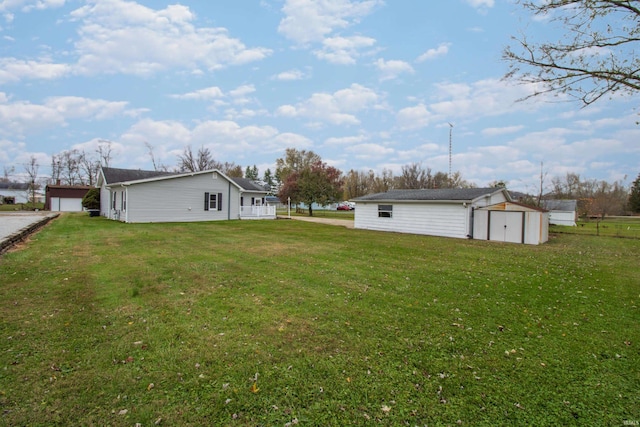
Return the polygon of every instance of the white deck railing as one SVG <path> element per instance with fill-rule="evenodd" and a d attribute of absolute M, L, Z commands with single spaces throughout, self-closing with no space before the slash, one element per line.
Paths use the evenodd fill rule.
<path fill-rule="evenodd" d="M 245 219 L 266 218 L 275 218 L 276 214 L 276 206 L 242 206 L 240 209 L 240 217 Z"/>

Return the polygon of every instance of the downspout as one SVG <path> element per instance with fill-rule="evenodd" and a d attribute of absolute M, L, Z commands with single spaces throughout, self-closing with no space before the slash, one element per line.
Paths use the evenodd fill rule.
<path fill-rule="evenodd" d="M 231 198 L 231 181 L 228 181 L 228 210 L 228 220 L 230 220 L 230 216 Z"/>
<path fill-rule="evenodd" d="M 470 228 L 468 237 L 471 239 L 473 239 L 474 235 L 474 219 L 475 209 L 472 205 L 470 208 L 471 210 L 470 221 Z"/>

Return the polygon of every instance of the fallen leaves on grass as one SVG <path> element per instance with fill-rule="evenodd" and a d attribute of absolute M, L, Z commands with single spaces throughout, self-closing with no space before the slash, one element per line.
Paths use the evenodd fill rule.
<path fill-rule="evenodd" d="M 250 390 L 252 393 L 256 393 L 259 392 L 260 389 L 257 386 L 257 382 L 254 382 L 250 388 Z"/>

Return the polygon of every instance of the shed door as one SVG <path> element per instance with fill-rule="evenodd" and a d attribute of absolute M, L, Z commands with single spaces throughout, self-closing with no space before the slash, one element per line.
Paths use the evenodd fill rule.
<path fill-rule="evenodd" d="M 490 223 L 488 240 L 508 242 L 519 243 L 523 243 L 523 212 L 495 211 L 489 211 L 489 219 Z"/>

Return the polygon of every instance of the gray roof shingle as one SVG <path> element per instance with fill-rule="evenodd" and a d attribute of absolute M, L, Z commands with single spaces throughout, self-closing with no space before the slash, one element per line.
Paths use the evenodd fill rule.
<path fill-rule="evenodd" d="M 375 201 L 442 201 L 446 200 L 459 201 L 470 201 L 485 195 L 489 195 L 501 190 L 501 188 L 466 188 L 464 189 L 423 189 L 401 190 L 392 190 L 387 192 L 372 194 L 352 199 L 354 202 Z"/>
<path fill-rule="evenodd" d="M 164 176 L 176 175 L 176 173 L 159 171 L 153 171 L 129 169 L 121 169 L 117 168 L 103 167 L 102 170 L 107 184 L 141 180 Z"/>
<path fill-rule="evenodd" d="M 575 211 L 577 207 L 577 200 L 542 200 L 542 206 L 546 209 L 550 211 Z"/>
<path fill-rule="evenodd" d="M 102 169 L 107 184 L 144 180 L 160 177 L 165 177 L 179 175 L 182 173 L 171 172 L 124 169 L 104 167 Z M 234 177 L 230 179 L 244 190 L 249 191 L 264 192 L 268 191 L 266 189 L 253 181 L 245 178 L 236 178 Z"/>
<path fill-rule="evenodd" d="M 267 190 L 262 186 L 249 179 L 245 178 L 243 178 L 231 177 L 230 179 L 243 189 L 249 191 L 266 192 Z"/>

